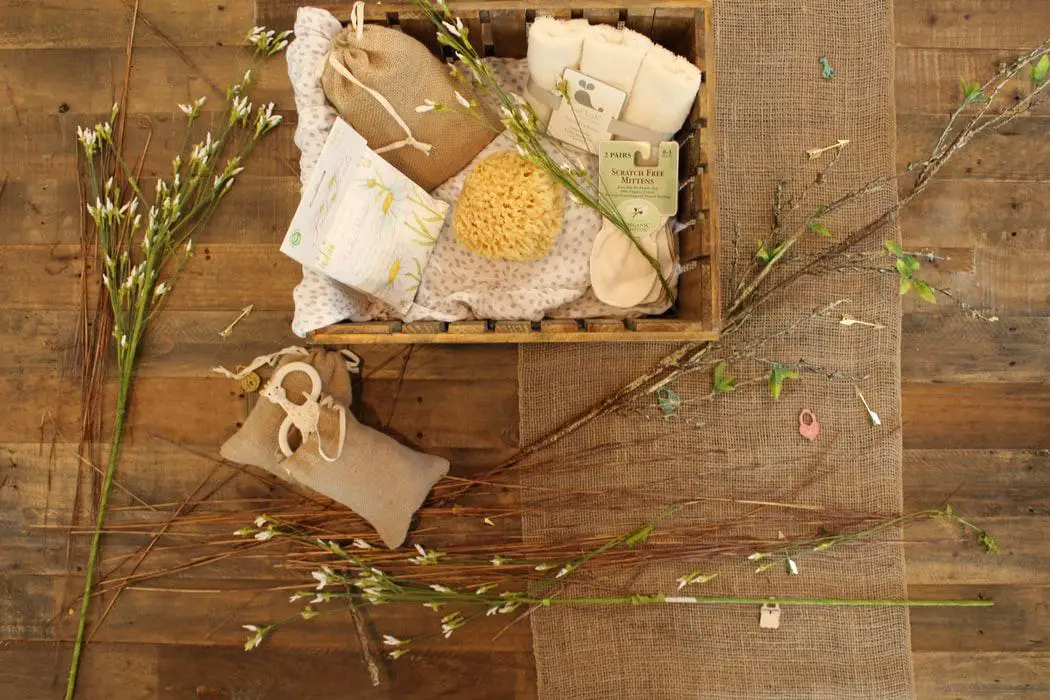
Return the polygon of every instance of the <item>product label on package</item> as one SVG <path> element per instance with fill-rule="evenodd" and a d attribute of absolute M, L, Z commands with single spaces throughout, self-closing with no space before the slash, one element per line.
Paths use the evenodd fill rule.
<path fill-rule="evenodd" d="M 618 118 L 627 98 L 625 92 L 567 67 L 562 77 L 566 84 L 568 96 L 553 113 L 547 127 L 547 135 L 594 154 L 598 153 L 600 143 L 610 139 L 609 124 Z"/>
<path fill-rule="evenodd" d="M 599 161 L 600 189 L 603 196 L 609 197 L 625 216 L 629 224 L 632 218 L 643 219 L 654 215 L 658 218 L 673 216 L 678 212 L 678 174 L 679 148 L 677 142 L 667 141 L 657 144 L 629 141 L 606 141 L 600 144 Z"/>

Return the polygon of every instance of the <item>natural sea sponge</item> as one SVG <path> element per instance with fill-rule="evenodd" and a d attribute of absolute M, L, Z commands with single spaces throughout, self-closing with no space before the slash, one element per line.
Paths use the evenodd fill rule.
<path fill-rule="evenodd" d="M 454 211 L 453 228 L 458 242 L 468 251 L 491 259 L 515 261 L 528 261 L 540 259 L 550 251 L 562 226 L 563 196 L 560 185 L 543 169 L 525 160 L 513 151 L 503 151 L 490 156 L 478 164 L 468 176 Z"/>

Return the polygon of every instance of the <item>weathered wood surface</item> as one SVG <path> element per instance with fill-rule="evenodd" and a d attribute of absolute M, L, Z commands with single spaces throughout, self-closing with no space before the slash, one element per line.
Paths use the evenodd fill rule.
<path fill-rule="evenodd" d="M 1050 243 L 1050 117 L 1045 106 L 964 153 L 904 218 L 905 243 L 950 255 L 934 278 L 1002 317 L 994 325 L 973 320 L 946 303 L 934 308 L 907 302 L 903 337 L 905 497 L 908 508 L 931 506 L 953 491 L 952 502 L 996 535 L 1004 554 L 990 558 L 934 524 L 908 529 L 908 581 L 914 596 L 993 596 L 999 605 L 984 611 L 914 611 L 912 633 L 918 687 L 922 698 L 1042 697 L 1050 694 L 1047 598 L 1050 594 Z M 66 536 L 74 498 L 79 388 L 68 372 L 80 277 L 72 138 L 75 127 L 107 112 L 122 80 L 129 0 L 11 1 L 0 9 L 0 178 L 9 178 L 0 200 L 0 387 L 9 399 L 0 431 L 0 696 L 27 699 L 59 697 L 68 658 L 70 619 L 64 608 Z M 287 498 L 287 490 L 252 475 L 216 465 L 209 455 L 246 412 L 247 400 L 207 371 L 295 341 L 288 330 L 297 268 L 274 250 L 296 201 L 298 157 L 290 128 L 282 128 L 262 150 L 224 208 L 159 321 L 145 360 L 120 486 L 147 503 L 179 502 L 209 474 L 215 500 Z M 283 593 L 190 594 L 135 590 L 124 592 L 85 658 L 81 698 L 234 698 L 369 697 L 529 698 L 536 693 L 528 628 L 518 625 L 493 642 L 490 634 L 464 634 L 391 669 L 385 688 L 370 690 L 352 630 L 333 621 L 282 632 L 260 653 L 244 655 L 240 623 L 285 615 Z M 510 347 L 467 347 L 414 349 L 399 386 L 404 347 L 361 347 L 366 367 L 361 404 L 366 421 L 388 425 L 404 441 L 447 455 L 462 475 L 500 461 L 516 444 L 516 354 Z M 1050 36 L 1050 6 L 1042 0 L 921 0 L 897 3 L 898 164 L 920 158 L 958 94 L 958 79 L 986 76 L 997 62 Z M 242 68 L 245 56 L 234 46 L 255 19 L 249 2 L 141 0 L 141 13 L 187 53 L 192 69 L 140 20 L 131 101 L 135 119 L 128 144 L 142 144 L 152 127 L 154 155 L 146 160 L 146 175 L 167 169 L 163 157 L 180 138 L 174 104 L 206 93 Z M 290 578 L 262 557 L 221 568 L 221 582 L 204 568 L 152 586 L 263 589 Z M 259 76 L 260 95 L 279 102 L 293 123 L 292 102 L 282 65 L 275 63 Z M 132 531 L 112 539 L 104 554 L 108 569 L 148 538 Z M 149 560 L 159 566 L 183 559 L 187 542 L 171 538 Z M 216 334 L 249 302 L 257 309 L 225 343 Z M 258 0 L 261 16 L 286 17 L 294 2 Z M 384 619 L 408 629 L 425 619 L 391 610 Z M 83 559 L 86 534 L 73 537 L 73 573 Z M 119 489 L 114 500 L 125 509 L 132 499 Z"/>

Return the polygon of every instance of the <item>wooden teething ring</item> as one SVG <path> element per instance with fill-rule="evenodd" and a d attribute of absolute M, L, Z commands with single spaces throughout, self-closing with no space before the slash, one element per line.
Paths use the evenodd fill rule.
<path fill-rule="evenodd" d="M 319 400 L 322 384 L 319 373 L 313 366 L 305 362 L 292 362 L 279 367 L 261 391 L 262 396 L 282 407 L 287 414 L 278 431 L 278 439 L 281 452 L 289 458 L 293 452 L 288 441 L 289 433 L 294 426 L 299 432 L 304 443 L 311 434 L 317 430 L 319 414 Z M 303 404 L 297 404 L 289 400 L 283 386 L 284 379 L 290 374 L 296 372 L 305 373 L 312 381 L 310 392 L 302 392 L 306 400 Z"/>

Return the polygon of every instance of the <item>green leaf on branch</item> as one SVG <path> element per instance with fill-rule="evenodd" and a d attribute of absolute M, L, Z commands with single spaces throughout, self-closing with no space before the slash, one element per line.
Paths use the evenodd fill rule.
<path fill-rule="evenodd" d="M 835 70 L 831 65 L 827 56 L 821 56 L 819 59 L 821 70 L 821 77 L 825 80 L 831 80 L 835 75 Z"/>
<path fill-rule="evenodd" d="M 769 374 L 769 387 L 770 393 L 774 401 L 778 401 L 782 393 L 785 380 L 799 380 L 800 376 L 798 372 L 789 365 L 774 363 Z"/>
<path fill-rule="evenodd" d="M 713 387 L 714 393 L 718 394 L 731 392 L 736 388 L 735 383 L 735 379 L 726 372 L 726 362 L 721 360 L 713 367 Z"/>
<path fill-rule="evenodd" d="M 1029 66 L 1030 75 L 1035 86 L 1038 87 L 1044 84 L 1050 75 L 1050 54 L 1044 54 L 1036 64 Z"/>
<path fill-rule="evenodd" d="M 980 531 L 977 536 L 978 542 L 983 546 L 984 546 L 987 552 L 993 554 L 998 554 L 1000 550 L 996 542 L 990 534 L 985 531 Z"/>
<path fill-rule="evenodd" d="M 658 405 L 664 416 L 669 416 L 674 414 L 681 405 L 681 399 L 674 391 L 666 387 L 661 387 L 657 392 L 657 397 Z"/>
<path fill-rule="evenodd" d="M 893 241 L 884 241 L 884 247 L 895 259 L 895 267 L 900 279 L 899 284 L 900 295 L 904 295 L 913 289 L 920 298 L 929 303 L 937 304 L 934 289 L 926 282 L 914 276 L 921 268 L 921 263 L 917 257 L 903 250 L 899 244 Z"/>
<path fill-rule="evenodd" d="M 918 296 L 925 301 L 932 304 L 937 304 L 935 293 L 928 283 L 919 279 L 912 278 L 911 282 Z"/>
<path fill-rule="evenodd" d="M 813 231 L 823 237 L 831 237 L 832 235 L 831 231 L 822 223 L 818 221 L 811 221 L 808 225 L 809 230 Z"/>
<path fill-rule="evenodd" d="M 971 82 L 964 79 L 959 79 L 963 94 L 963 100 L 964 104 L 988 101 L 988 98 L 983 94 L 981 84 L 977 82 Z"/>
<path fill-rule="evenodd" d="M 756 254 L 756 258 L 767 265 L 773 261 L 783 250 L 784 244 L 782 243 L 773 247 L 768 249 L 763 241 L 759 241 L 759 248 Z"/>
<path fill-rule="evenodd" d="M 649 524 L 645 524 L 638 529 L 628 535 L 624 541 L 624 544 L 629 547 L 632 547 L 639 544 L 644 544 L 647 540 L 653 529 L 653 525 Z"/>

